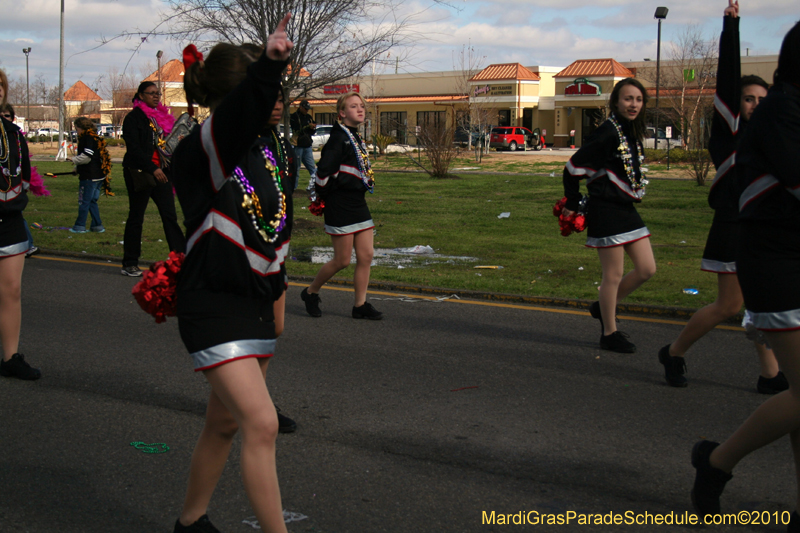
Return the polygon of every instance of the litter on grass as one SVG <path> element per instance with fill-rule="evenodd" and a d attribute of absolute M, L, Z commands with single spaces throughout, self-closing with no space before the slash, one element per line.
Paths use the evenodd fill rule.
<path fill-rule="evenodd" d="M 699 294 L 699 290 L 697 288 L 693 287 L 688 287 L 690 288 L 686 288 L 681 291 L 685 294 L 692 295 L 697 295 Z"/>
<path fill-rule="evenodd" d="M 504 268 L 503 266 L 491 265 L 478 265 L 480 266 L 475 266 L 474 269 L 500 269 Z"/>
<path fill-rule="evenodd" d="M 504 212 L 497 216 L 498 219 L 509 218 L 510 218 L 511 214 L 510 212 Z"/>
<path fill-rule="evenodd" d="M 416 268 L 442 264 L 460 265 L 477 262 L 478 258 L 466 256 L 449 256 L 435 253 L 433 248 L 427 245 L 417 245 L 412 247 L 391 249 L 385 248 L 375 248 L 371 266 L 375 267 L 380 266 L 394 268 Z M 291 254 L 292 260 L 316 264 L 325 264 L 333 258 L 333 247 L 296 247 L 292 246 Z M 357 264 L 357 259 L 354 251 L 351 255 L 351 264 Z"/>

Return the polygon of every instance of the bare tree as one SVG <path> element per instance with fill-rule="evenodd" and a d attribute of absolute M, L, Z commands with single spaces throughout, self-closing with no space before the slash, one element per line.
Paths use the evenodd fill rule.
<path fill-rule="evenodd" d="M 294 46 L 283 88 L 287 93 L 304 94 L 311 90 L 355 75 L 372 62 L 385 62 L 387 50 L 396 46 L 409 43 L 412 36 L 413 16 L 398 16 L 401 0 L 167 0 L 172 10 L 167 16 L 171 35 L 174 39 L 210 45 L 221 40 L 237 43 L 252 42 L 265 45 L 269 34 L 288 11 L 293 14 L 287 29 Z"/>
<path fill-rule="evenodd" d="M 669 54 L 670 66 L 661 70 L 661 85 L 664 91 L 660 97 L 660 107 L 667 120 L 679 126 L 683 139 L 684 145 L 702 149 L 703 141 L 702 130 L 696 135 L 701 117 L 705 117 L 713 104 L 713 90 L 716 86 L 717 58 L 718 44 L 715 39 L 706 40 L 698 25 L 689 25 L 679 36 L 677 41 L 672 44 Z"/>
<path fill-rule="evenodd" d="M 447 121 L 431 120 L 418 125 L 419 131 L 417 135 L 419 144 L 422 148 L 422 155 L 428 164 L 426 165 L 410 156 L 410 160 L 429 174 L 432 178 L 441 178 L 452 177 L 449 173 L 452 163 L 459 151 L 454 142 L 454 128 L 448 126 Z"/>

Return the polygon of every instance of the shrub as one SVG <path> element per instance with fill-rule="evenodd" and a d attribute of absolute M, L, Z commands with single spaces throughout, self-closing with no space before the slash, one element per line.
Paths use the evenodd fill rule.
<path fill-rule="evenodd" d="M 378 148 L 380 155 L 385 155 L 385 150 L 388 145 L 396 142 L 395 138 L 390 136 L 384 135 L 373 135 L 372 138 L 373 142 Z"/>
<path fill-rule="evenodd" d="M 114 138 L 105 138 L 106 144 L 106 145 L 110 147 L 113 146 L 123 146 L 124 148 L 125 144 L 124 139 L 118 138 L 120 139 Z"/>

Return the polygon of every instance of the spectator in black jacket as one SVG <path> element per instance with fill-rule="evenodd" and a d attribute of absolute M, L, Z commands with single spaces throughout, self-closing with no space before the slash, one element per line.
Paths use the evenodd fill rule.
<path fill-rule="evenodd" d="M 297 111 L 290 116 L 290 123 L 292 130 L 292 142 L 296 157 L 296 171 L 295 190 L 299 185 L 299 173 L 302 163 L 306 168 L 310 174 L 309 184 L 306 190 L 313 191 L 317 171 L 313 156 L 313 151 L 312 147 L 313 141 L 311 136 L 316 132 L 316 124 L 310 113 L 311 106 L 307 100 L 302 100 Z"/>
<path fill-rule="evenodd" d="M 110 159 L 106 148 L 105 141 L 98 137 L 93 122 L 85 117 L 80 117 L 74 121 L 78 137 L 78 144 L 77 155 L 71 159 L 76 167 L 79 178 L 78 200 L 79 206 L 78 216 L 73 226 L 69 231 L 73 233 L 87 233 L 86 225 L 87 217 L 91 213 L 92 222 L 90 228 L 92 232 L 103 233 L 105 229 L 101 220 L 97 201 L 100 195 L 100 189 L 106 177 L 106 173 L 110 171 Z"/>
<path fill-rule="evenodd" d="M 185 252 L 185 239 L 177 220 L 172 188 L 163 162 L 157 149 L 158 145 L 171 130 L 175 120 L 167 107 L 159 103 L 161 94 L 154 82 L 142 82 L 133 99 L 134 108 L 125 118 L 123 124 L 123 136 L 127 150 L 123 160 L 123 174 L 129 198 L 129 211 L 124 234 L 124 250 L 122 274 L 135 277 L 141 276 L 142 272 L 138 267 L 138 260 L 141 253 L 141 239 L 144 214 L 151 197 L 154 201 L 160 213 L 166 238 L 170 251 Z M 155 185 L 143 188 L 135 183 L 146 173 L 155 177 Z"/>

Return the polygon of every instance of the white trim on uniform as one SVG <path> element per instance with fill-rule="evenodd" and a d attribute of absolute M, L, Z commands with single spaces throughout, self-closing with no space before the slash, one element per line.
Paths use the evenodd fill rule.
<path fill-rule="evenodd" d="M 714 104 L 715 109 L 727 124 L 732 134 L 736 134 L 738 132 L 740 116 L 734 116 L 732 112 L 721 98 L 715 93 Z"/>
<path fill-rule="evenodd" d="M 212 183 L 212 187 L 216 193 L 219 191 L 227 179 L 224 172 L 213 135 L 213 130 L 214 114 L 212 113 L 203 123 L 201 127 L 201 138 L 204 151 L 208 158 Z"/>
<path fill-rule="evenodd" d="M 641 228 L 624 233 L 600 238 L 588 237 L 585 246 L 592 248 L 609 248 L 631 243 L 648 237 L 651 235 L 646 226 Z"/>
<path fill-rule="evenodd" d="M 263 358 L 270 357 L 274 354 L 276 346 L 276 339 L 250 339 L 233 341 L 221 344 L 202 350 L 190 354 L 194 361 L 195 371 L 207 370 L 235 360 L 254 357 L 259 358 Z"/>

